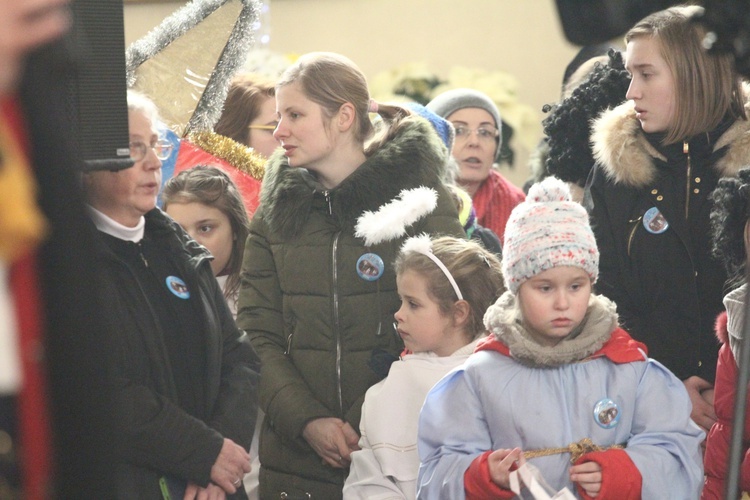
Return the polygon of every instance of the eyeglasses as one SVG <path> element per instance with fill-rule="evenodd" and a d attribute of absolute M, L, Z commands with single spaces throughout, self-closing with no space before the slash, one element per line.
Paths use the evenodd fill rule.
<path fill-rule="evenodd" d="M 455 127 L 455 138 L 465 140 L 471 136 L 472 132 L 475 132 L 480 140 L 494 140 L 499 136 L 499 131 L 495 127 L 484 125 L 474 130 L 464 126 L 459 125 Z"/>
<path fill-rule="evenodd" d="M 164 139 L 158 141 L 151 146 L 139 141 L 129 143 L 130 155 L 131 159 L 137 162 L 143 160 L 148 153 L 149 148 L 152 149 L 156 156 L 160 160 L 165 160 L 169 158 L 175 146 L 169 141 Z"/>
<path fill-rule="evenodd" d="M 277 128 L 277 124 L 272 124 L 274 125 L 249 125 L 248 128 L 251 129 L 255 129 L 269 131 L 273 131 Z"/>

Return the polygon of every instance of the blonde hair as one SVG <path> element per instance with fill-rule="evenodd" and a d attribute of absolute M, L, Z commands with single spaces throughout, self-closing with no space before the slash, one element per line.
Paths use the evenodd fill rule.
<path fill-rule="evenodd" d="M 343 104 L 350 103 L 355 109 L 356 121 L 354 129 L 354 138 L 363 144 L 374 135 L 374 128 L 368 114 L 371 107 L 371 100 L 365 76 L 353 61 L 340 54 L 328 52 L 313 52 L 304 55 L 285 71 L 276 85 L 276 90 L 291 84 L 299 84 L 306 97 L 322 107 L 324 116 L 330 119 L 337 113 Z M 386 123 L 381 134 L 369 141 L 364 154 L 370 156 L 385 143 L 397 135 L 400 130 L 403 119 L 411 116 L 411 111 L 400 106 L 377 103 L 377 110 L 372 111 L 380 115 Z"/>
<path fill-rule="evenodd" d="M 453 277 L 470 309 L 469 323 L 466 330 L 470 340 L 485 331 L 483 318 L 486 311 L 505 291 L 500 262 L 495 255 L 473 241 L 446 236 L 431 239 L 432 254 L 443 263 Z M 437 302 L 442 313 L 447 315 L 452 313 L 457 297 L 452 285 L 443 272 L 428 256 L 415 251 L 399 253 L 395 262 L 395 271 L 398 276 L 406 271 L 412 271 L 424 277 L 427 282 L 427 293 Z"/>
<path fill-rule="evenodd" d="M 641 37 L 651 37 L 659 43 L 660 53 L 672 73 L 675 84 L 675 117 L 663 141 L 664 144 L 671 144 L 714 129 L 728 113 L 735 119 L 747 119 L 744 108 L 741 80 L 735 71 L 731 54 L 710 54 L 702 47 L 702 41 L 706 34 L 705 28 L 691 19 L 704 11 L 702 7 L 682 5 L 663 10 L 647 16 L 625 34 L 625 43 Z"/>

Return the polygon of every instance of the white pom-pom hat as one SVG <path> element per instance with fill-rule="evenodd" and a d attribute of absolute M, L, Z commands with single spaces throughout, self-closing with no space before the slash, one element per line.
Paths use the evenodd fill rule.
<path fill-rule="evenodd" d="M 569 187 L 562 181 L 554 177 L 549 177 L 531 187 L 525 201 L 514 208 L 506 225 L 502 266 L 506 287 L 515 294 L 522 283 L 542 272 L 555 267 L 564 266 L 579 267 L 586 271 L 593 283 L 598 277 L 599 253 L 595 238 L 590 226 L 587 212 L 579 203 L 572 201 Z"/>

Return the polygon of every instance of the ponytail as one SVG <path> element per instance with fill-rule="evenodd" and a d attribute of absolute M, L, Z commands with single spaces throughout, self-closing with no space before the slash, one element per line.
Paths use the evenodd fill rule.
<path fill-rule="evenodd" d="M 406 124 L 411 123 L 409 119 L 413 114 L 409 109 L 395 104 L 382 104 L 370 99 L 370 109 L 378 114 L 383 119 L 384 127 L 370 140 L 365 149 L 365 155 L 369 157 L 379 150 L 382 146 L 399 135 Z"/>

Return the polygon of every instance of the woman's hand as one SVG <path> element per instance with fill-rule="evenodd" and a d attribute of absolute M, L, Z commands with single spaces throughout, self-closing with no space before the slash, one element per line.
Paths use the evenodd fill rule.
<path fill-rule="evenodd" d="M 359 437 L 355 430 L 346 422 L 337 418 L 327 417 L 313 420 L 307 423 L 303 431 L 303 437 L 323 460 L 327 464 L 335 468 L 344 468 L 349 466 L 351 460 L 350 453 L 359 449 L 358 443 Z"/>
<path fill-rule="evenodd" d="M 215 484 L 219 486 L 227 493 L 232 494 L 236 492 L 238 488 L 242 486 L 242 480 L 247 472 L 251 472 L 250 455 L 246 450 L 229 439 L 224 438 L 224 442 L 220 452 L 214 464 L 211 469 L 211 479 Z"/>
<path fill-rule="evenodd" d="M 491 478 L 494 483 L 502 488 L 506 489 L 510 489 L 509 480 L 510 472 L 526 462 L 520 448 L 513 449 L 499 449 L 492 452 L 488 457 L 488 464 Z"/>
<path fill-rule="evenodd" d="M 214 484 L 209 484 L 206 488 L 202 488 L 194 483 L 188 483 L 183 500 L 226 500 L 226 492 L 220 487 Z"/>
<path fill-rule="evenodd" d="M 578 484 L 585 492 L 590 497 L 595 498 L 601 489 L 602 478 L 601 467 L 597 462 L 585 462 L 580 464 L 572 466 L 569 471 L 571 482 Z"/>

